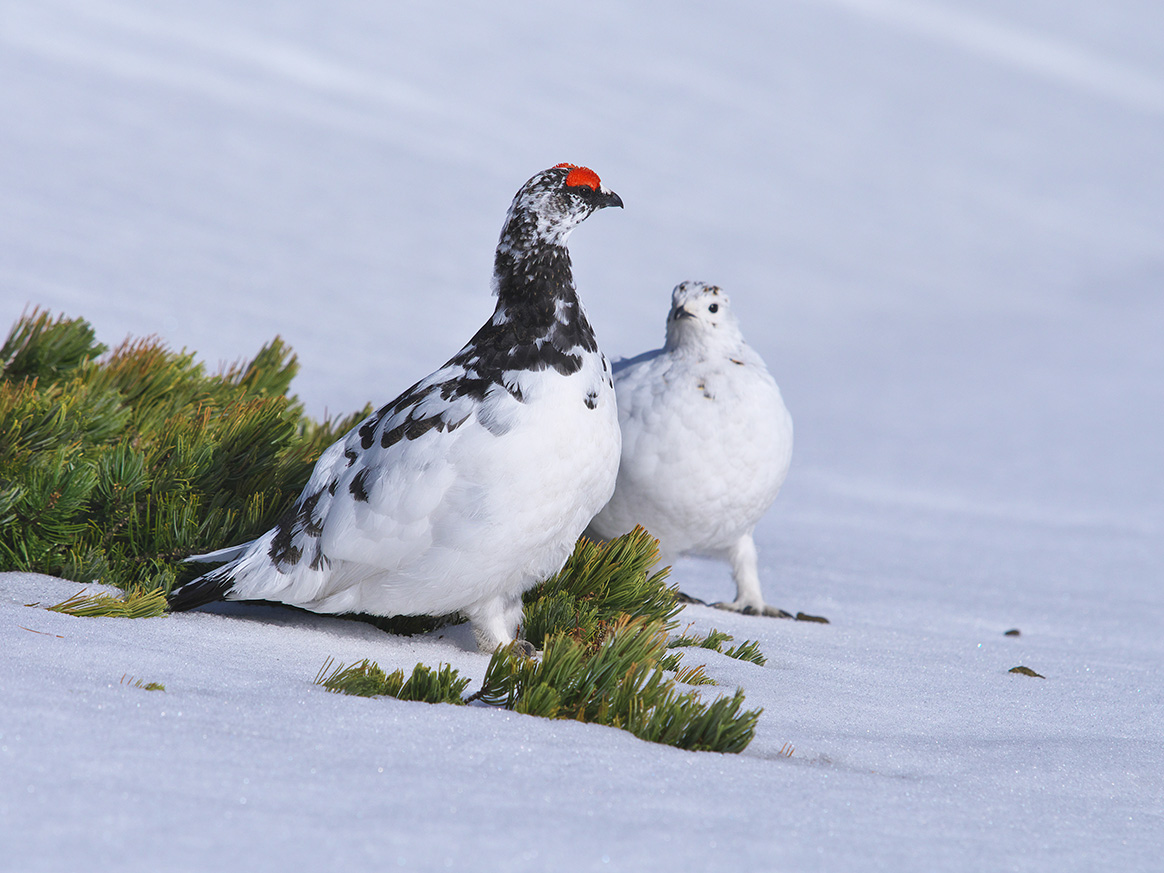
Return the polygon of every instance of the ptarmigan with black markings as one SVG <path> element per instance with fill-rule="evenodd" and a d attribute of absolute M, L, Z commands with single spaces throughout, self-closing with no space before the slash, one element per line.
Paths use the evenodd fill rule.
<path fill-rule="evenodd" d="M 619 461 L 620 439 L 611 372 L 576 292 L 566 241 L 572 231 L 597 209 L 623 203 L 590 169 L 562 163 L 535 175 L 516 193 L 494 256 L 493 290 L 498 299 L 493 316 L 448 363 L 372 414 L 321 455 L 303 492 L 274 528 L 252 542 L 195 558 L 228 562 L 172 592 L 169 606 L 177 612 L 220 599 L 276 601 L 323 613 L 363 613 L 376 615 L 465 613 L 483 652 L 514 641 L 521 623 L 523 592 L 561 568 L 588 521 L 611 497 Z"/>
<path fill-rule="evenodd" d="M 664 347 L 614 364 L 615 384 L 623 444 L 615 495 L 589 525 L 588 535 L 608 540 L 640 524 L 660 541 L 660 564 L 671 564 L 681 555 L 700 555 L 729 561 L 737 588 L 736 600 L 714 605 L 736 611 L 785 617 L 789 614 L 764 604 L 760 583 L 753 529 L 776 497 L 790 466 L 794 427 L 778 387 L 759 355 L 745 342 L 726 295 L 718 286 L 687 281 L 674 288 Z"/>

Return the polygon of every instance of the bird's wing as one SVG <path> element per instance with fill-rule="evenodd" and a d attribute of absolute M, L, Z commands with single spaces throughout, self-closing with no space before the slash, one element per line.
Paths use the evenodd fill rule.
<path fill-rule="evenodd" d="M 475 431 L 483 428 L 476 420 L 482 401 L 457 389 L 465 370 L 450 364 L 415 385 L 360 423 L 321 456 L 305 489 L 277 527 L 269 555 L 285 572 L 301 561 L 308 561 L 313 570 L 337 560 L 384 568 L 397 566 L 431 545 L 432 516 L 457 482 L 459 452 L 453 450 L 463 436 L 458 430 L 468 423 Z"/>

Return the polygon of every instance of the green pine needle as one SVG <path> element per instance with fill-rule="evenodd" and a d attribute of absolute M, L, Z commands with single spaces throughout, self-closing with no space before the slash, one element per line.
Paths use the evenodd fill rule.
<path fill-rule="evenodd" d="M 0 351 L 0 372 L 5 380 L 51 379 L 62 373 L 76 368 L 86 361 L 105 352 L 105 347 L 96 343 L 94 331 L 88 323 L 78 319 L 67 319 L 62 316 L 52 320 L 47 312 L 34 311 L 22 317 L 12 329 Z"/>
<path fill-rule="evenodd" d="M 401 669 L 387 675 L 377 664 L 366 659 L 352 666 L 334 665 L 332 659 L 327 659 L 317 675 L 314 682 L 333 692 L 366 697 L 389 696 L 402 700 L 435 703 L 463 704 L 462 694 L 469 683 L 468 679 L 461 678 L 456 670 L 448 665 L 441 666 L 435 671 L 422 664 L 417 664 L 407 680 Z"/>
<path fill-rule="evenodd" d="M 131 592 L 123 598 L 108 594 L 87 595 L 82 591 L 57 604 L 45 608 L 51 611 L 81 617 L 152 618 L 166 614 L 166 598 L 163 590 L 159 588 L 141 592 Z"/>
<path fill-rule="evenodd" d="M 717 651 L 722 651 L 722 643 L 733 640 L 732 635 L 712 629 L 703 640 L 698 643 L 699 647 Z"/>
<path fill-rule="evenodd" d="M 594 644 L 604 633 L 609 624 L 623 616 L 639 617 L 671 627 L 675 616 L 682 608 L 676 589 L 665 584 L 669 568 L 650 573 L 658 558 L 658 543 L 644 528 L 638 528 L 603 545 L 581 538 L 561 571 L 524 595 L 524 637 L 536 647 L 541 648 L 546 638 L 554 633 L 567 632 L 583 643 Z"/>
<path fill-rule="evenodd" d="M 676 652 L 669 652 L 660 658 L 658 664 L 660 669 L 670 672 L 677 672 L 681 667 L 682 657 L 682 653 Z"/>
<path fill-rule="evenodd" d="M 724 643 L 734 640 L 732 635 L 713 629 L 704 637 L 686 634 L 672 639 L 668 644 L 668 648 L 695 647 L 713 650 L 732 658 L 751 662 L 761 666 L 766 665 L 766 657 L 760 652 L 758 641 L 748 640 L 732 648 L 724 648 Z"/>
<path fill-rule="evenodd" d="M 368 659 L 348 667 L 327 660 L 314 681 L 331 691 L 364 696 L 389 696 L 433 702 L 479 702 L 533 716 L 589 722 L 623 729 L 646 741 L 673 745 L 683 749 L 735 753 L 749 745 L 762 710 L 743 710 L 744 696 L 740 691 L 707 703 L 695 691 L 679 692 L 676 685 L 714 685 L 701 666 L 686 668 L 670 679 L 659 666 L 668 646 L 663 622 L 624 616 L 608 626 L 602 639 L 592 646 L 563 631 L 548 636 L 541 658 L 530 658 L 511 647 L 499 647 L 488 664 L 481 689 L 463 700 L 460 696 L 468 683 L 447 666 L 436 672 L 419 663 L 406 683 L 402 669 L 388 674 Z"/>
<path fill-rule="evenodd" d="M 472 698 L 521 713 L 596 723 L 624 729 L 645 740 L 692 750 L 739 752 L 751 741 L 761 710 L 742 711 L 743 692 L 705 704 L 695 691 L 680 693 L 675 688 L 676 680 L 668 678 L 658 664 L 667 647 L 665 630 L 660 622 L 625 616 L 611 625 L 606 636 L 594 649 L 562 632 L 547 638 L 541 659 L 525 658 L 509 649 L 499 649 L 490 661 L 482 687 Z M 702 672 L 694 669 L 689 675 L 698 677 Z"/>
<path fill-rule="evenodd" d="M 675 680 L 681 683 L 694 686 L 705 685 L 717 685 L 716 681 L 705 674 L 705 665 L 692 665 L 680 668 L 676 671 Z"/>
<path fill-rule="evenodd" d="M 721 649 L 722 654 L 735 659 L 747 661 L 763 667 L 766 663 L 766 657 L 760 652 L 758 641 L 751 640 L 747 640 L 735 647 L 728 649 Z"/>
<path fill-rule="evenodd" d="M 157 682 L 147 682 L 127 675 L 123 675 L 119 684 L 128 684 L 134 687 L 149 691 L 166 691 L 165 686 Z"/>

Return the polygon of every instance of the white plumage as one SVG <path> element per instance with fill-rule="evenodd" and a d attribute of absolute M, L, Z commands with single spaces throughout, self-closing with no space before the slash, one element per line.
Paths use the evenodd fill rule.
<path fill-rule="evenodd" d="M 452 360 L 369 417 L 323 453 L 302 493 L 277 526 L 253 542 L 197 557 L 229 562 L 176 590 L 170 600 L 173 610 L 188 609 L 216 599 L 277 601 L 324 613 L 441 614 L 462 611 L 470 618 L 480 648 L 486 652 L 514 640 L 521 620 L 521 593 L 560 569 L 584 527 L 613 491 L 620 444 L 611 374 L 575 291 L 566 241 L 573 228 L 598 208 L 623 203 L 587 168 L 560 165 L 533 176 L 515 197 L 497 248 L 493 288 L 499 299 L 493 316 Z"/>
<path fill-rule="evenodd" d="M 759 355 L 745 342 L 727 296 L 718 286 L 686 281 L 674 289 L 663 348 L 615 363 L 615 384 L 623 446 L 615 494 L 590 524 L 588 535 L 608 540 L 640 524 L 660 540 L 660 564 L 671 564 L 681 555 L 700 555 L 729 561 L 737 588 L 735 601 L 714 604 L 730 610 L 785 616 L 783 611 L 766 606 L 761 591 L 753 529 L 778 494 L 790 465 L 794 428 L 778 387 Z"/>

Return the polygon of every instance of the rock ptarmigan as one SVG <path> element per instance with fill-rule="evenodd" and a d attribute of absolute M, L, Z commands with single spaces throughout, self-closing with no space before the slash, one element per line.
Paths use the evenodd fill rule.
<path fill-rule="evenodd" d="M 623 203 L 590 169 L 564 163 L 536 174 L 516 193 L 496 249 L 492 291 L 499 297 L 493 316 L 452 359 L 352 429 L 321 455 L 302 493 L 274 528 L 252 542 L 194 558 L 229 562 L 173 591 L 168 602 L 176 612 L 221 599 L 275 601 L 323 613 L 467 615 L 482 652 L 514 641 L 521 622 L 522 593 L 561 568 L 589 519 L 606 503 L 613 490 L 621 449 L 611 371 L 576 293 L 566 241 L 572 230 L 596 210 Z"/>
<path fill-rule="evenodd" d="M 640 524 L 660 540 L 660 564 L 672 564 L 680 555 L 699 555 L 729 561 L 737 588 L 736 600 L 714 605 L 735 611 L 785 617 L 789 614 L 765 605 L 761 591 L 753 529 L 778 494 L 790 465 L 794 428 L 778 387 L 758 353 L 745 342 L 726 295 L 718 286 L 686 281 L 674 288 L 664 347 L 614 364 L 618 414 L 623 439 L 621 462 L 614 496 L 588 527 L 588 536 L 609 540 Z"/>

